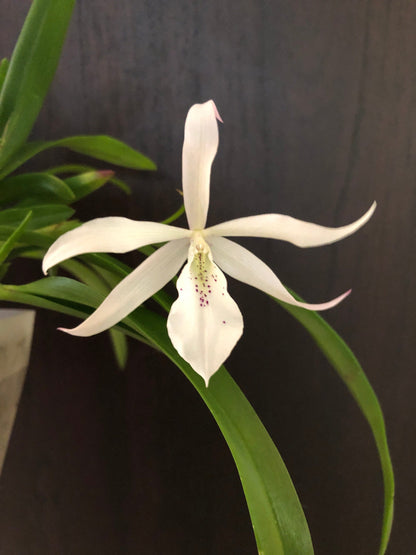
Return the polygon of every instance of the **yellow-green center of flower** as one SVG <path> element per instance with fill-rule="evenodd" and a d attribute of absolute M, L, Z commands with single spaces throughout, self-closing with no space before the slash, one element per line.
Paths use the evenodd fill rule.
<path fill-rule="evenodd" d="M 193 250 L 193 258 L 191 266 L 191 277 L 195 294 L 197 296 L 198 302 L 201 308 L 207 308 L 210 304 L 210 299 L 217 277 L 212 263 L 210 247 L 205 240 L 201 231 L 194 231 L 191 237 L 191 246 Z"/>
<path fill-rule="evenodd" d="M 194 231 L 192 234 L 191 239 L 191 243 L 197 253 L 207 255 L 210 253 L 210 249 L 208 244 L 206 242 L 201 231 Z"/>

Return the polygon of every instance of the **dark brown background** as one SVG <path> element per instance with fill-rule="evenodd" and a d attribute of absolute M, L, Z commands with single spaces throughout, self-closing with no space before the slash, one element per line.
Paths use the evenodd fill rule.
<path fill-rule="evenodd" d="M 55 138 L 69 134 L 105 132 L 121 138 L 153 157 L 160 167 L 156 175 L 122 172 L 134 189 L 130 199 L 110 186 L 80 206 L 80 216 L 126 215 L 139 219 L 162 219 L 179 207 L 183 122 L 189 105 L 214 97 L 225 123 L 220 132 L 220 148 L 213 170 L 210 222 L 274 210 L 327 225 L 342 225 L 359 217 L 375 198 L 379 206 L 371 222 L 357 234 L 336 245 L 306 250 L 264 239 L 243 241 L 275 269 L 282 280 L 312 302 L 325 301 L 352 286 L 352 297 L 325 315 L 358 355 L 383 405 L 398 485 L 396 517 L 389 554 L 416 555 L 414 516 L 415 420 L 414 344 L 416 304 L 415 280 L 416 150 L 416 3 L 411 0 L 189 1 L 92 0 L 78 3 L 56 79 L 33 135 L 37 138 Z M 247 510 L 232 458 L 210 414 L 181 373 L 159 354 L 133 343 L 126 372 L 116 371 L 106 334 L 90 339 L 75 339 L 55 331 L 57 325 L 73 323 L 68 317 L 39 312 L 30 369 L 0 487 L 0 555 L 253 554 L 256 550 Z M 318 555 L 375 555 L 381 522 L 382 484 L 375 447 L 368 427 L 346 389 L 301 328 L 262 293 L 230 281 L 230 288 L 245 316 L 245 334 L 226 365 L 252 403 L 281 451 L 304 505 Z M 0 53 L 9 56 L 30 2 L 1 0 Z M 81 158 L 58 152 L 44 156 L 33 168 Z M 14 273 L 17 282 L 40 276 L 40 268 L 31 266 Z"/>

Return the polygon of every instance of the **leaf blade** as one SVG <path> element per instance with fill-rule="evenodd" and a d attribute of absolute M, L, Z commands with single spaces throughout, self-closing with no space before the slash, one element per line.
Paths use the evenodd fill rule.
<path fill-rule="evenodd" d="M 384 505 L 383 520 L 380 544 L 379 555 L 383 555 L 386 551 L 391 531 L 393 519 L 395 486 L 393 468 L 388 446 L 384 417 L 378 399 L 359 362 L 352 351 L 345 342 L 325 320 L 318 313 L 293 306 L 274 299 L 279 304 L 290 314 L 301 323 L 312 337 L 324 355 L 336 371 L 354 398 L 370 426 L 376 445 L 380 461 L 383 476 L 384 492 Z M 297 300 L 303 301 L 296 293 L 290 291 Z"/>
<path fill-rule="evenodd" d="M 13 249 L 14 246 L 19 239 L 32 216 L 32 211 L 29 211 L 25 217 L 23 218 L 21 222 L 5 241 L 0 249 L 0 267 Z"/>
<path fill-rule="evenodd" d="M 128 357 L 128 346 L 127 342 L 126 337 L 123 333 L 115 329 L 110 329 L 109 333 L 113 349 L 113 351 L 116 361 L 117 365 L 120 370 L 124 370 L 126 366 Z"/>
<path fill-rule="evenodd" d="M 22 174 L 7 178 L 0 182 L 0 202 L 5 203 L 18 200 L 20 198 L 35 198 L 39 197 L 43 199 L 49 199 L 58 200 L 69 203 L 75 201 L 75 195 L 69 186 L 62 180 L 55 176 L 42 172 L 34 172 Z"/>
<path fill-rule="evenodd" d="M 75 200 L 79 200 L 95 191 L 112 179 L 114 172 L 110 171 L 91 171 L 72 176 L 64 180 L 65 182 L 72 192 Z"/>
<path fill-rule="evenodd" d="M 133 169 L 144 170 L 155 170 L 156 166 L 154 162 L 122 141 L 106 135 L 97 135 L 95 136 L 77 136 L 61 139 L 55 142 L 55 146 L 63 146 L 79 153 L 113 164 Z"/>
<path fill-rule="evenodd" d="M 246 497 L 259 551 L 265 555 L 311 555 L 313 551 L 312 543 L 303 511 L 292 482 L 279 452 L 251 406 L 235 382 L 223 367 L 211 378 L 210 387 L 206 389 L 202 380 L 178 354 L 173 347 L 168 337 L 166 327 L 166 319 L 144 308 L 138 308 L 124 322 L 134 325 L 136 331 L 143 335 L 151 343 L 156 344 L 163 353 L 176 364 L 194 386 L 213 415 L 219 426 L 235 460 Z M 95 307 L 99 299 L 99 295 L 86 286 L 67 278 L 47 278 L 43 280 L 23 286 L 16 286 L 9 288 L 21 294 L 50 296 L 55 300 L 68 298 L 79 304 L 89 304 Z"/>
<path fill-rule="evenodd" d="M 1 179 L 8 175 L 28 160 L 40 153 L 48 149 L 62 147 L 112 164 L 131 169 L 152 171 L 156 169 L 155 163 L 143 154 L 118 139 L 104 135 L 76 136 L 68 137 L 52 141 L 37 141 L 29 142 L 20 147 L 1 169 L 0 178 Z"/>
<path fill-rule="evenodd" d="M 9 62 L 7 58 L 3 58 L 0 63 L 0 94 L 2 89 L 9 66 Z"/>
<path fill-rule="evenodd" d="M 60 223 L 73 215 L 74 210 L 62 204 L 48 204 L 46 205 L 39 205 L 29 206 L 22 208 L 11 208 L 0 211 L 0 227 L 9 227 L 18 226 L 29 211 L 32 211 L 32 217 L 27 226 L 27 230 L 33 230 L 40 229 L 47 226 Z"/>
<path fill-rule="evenodd" d="M 27 16 L 13 52 L 0 97 L 0 129 L 1 139 L 0 164 L 4 165 L 5 161 L 24 143 L 28 136 L 38 115 L 56 70 L 59 60 L 68 25 L 70 21 L 75 0 L 34 0 Z"/>

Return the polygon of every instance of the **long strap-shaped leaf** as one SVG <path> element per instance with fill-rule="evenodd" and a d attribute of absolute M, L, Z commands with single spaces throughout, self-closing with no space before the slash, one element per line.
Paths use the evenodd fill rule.
<path fill-rule="evenodd" d="M 184 373 L 194 386 L 212 413 L 224 436 L 234 458 L 244 490 L 256 538 L 259 553 L 266 555 L 290 554 L 313 554 L 313 548 L 304 514 L 288 472 L 276 447 L 249 402 L 223 366 L 215 375 L 207 389 L 189 365 L 180 358 L 169 340 L 164 319 L 153 313 L 143 311 L 139 314 L 138 322 L 143 333 L 155 338 L 161 349 Z"/>
<path fill-rule="evenodd" d="M 297 320 L 304 326 L 347 387 L 356 401 L 370 426 L 376 443 L 382 470 L 384 486 L 384 512 L 379 554 L 383 555 L 386 551 L 391 531 L 394 507 L 394 490 L 395 490 L 393 469 L 389 451 L 383 414 L 378 400 L 358 360 L 345 342 L 323 318 L 317 313 L 276 301 Z M 298 300 L 302 300 L 297 294 L 291 291 L 292 295 Z"/>
<path fill-rule="evenodd" d="M 302 508 L 286 467 L 276 447 L 252 407 L 235 382 L 223 367 L 215 374 L 210 383 L 209 388 L 205 388 L 203 381 L 177 353 L 169 340 L 166 329 L 166 319 L 144 308 L 140 308 L 129 316 L 129 321 L 134 323 L 136 330 L 154 344 L 181 369 L 197 390 L 216 420 L 226 440 L 236 463 L 245 493 L 259 552 L 264 555 L 313 555 L 312 543 Z M 45 298 L 56 305 L 62 302 L 65 313 L 72 302 L 78 311 L 81 306 L 93 307 L 97 306 L 97 295 L 86 286 L 68 278 L 48 278 L 23 286 L 0 286 L 0 299 L 27 303 L 36 298 Z"/>
<path fill-rule="evenodd" d="M 344 381 L 356 400 L 369 423 L 373 432 L 379 453 L 382 468 L 385 494 L 383 523 L 379 555 L 385 554 L 391 530 L 393 515 L 394 487 L 394 477 L 387 442 L 383 416 L 377 399 L 358 361 L 347 345 L 325 321 L 316 313 L 280 303 L 282 307 L 294 316 L 307 329 L 330 362 Z M 113 274 L 116 282 L 124 276 L 128 268 L 121 267 L 119 262 L 105 255 L 89 255 L 92 263 L 106 269 L 106 273 Z M 160 304 L 169 311 L 170 298 Z M 23 302 L 30 304 L 29 300 L 15 298 L 16 302 Z M 31 233 L 29 239 L 37 238 L 39 234 Z M 45 245 L 40 241 L 39 246 L 47 246 L 51 241 L 47 240 Z M 292 291 L 293 295 L 300 300 L 302 299 Z"/>
<path fill-rule="evenodd" d="M 66 32 L 71 16 L 75 0 L 33 0 L 32 4 L 12 56 L 0 97 L 0 132 L 1 136 L 0 165 L 4 165 L 5 161 L 23 144 L 30 132 L 40 110 L 56 69 L 60 56 Z"/>
<path fill-rule="evenodd" d="M 369 423 L 375 439 L 382 469 L 384 486 L 384 511 L 379 554 L 383 555 L 387 548 L 392 526 L 394 507 L 394 490 L 395 490 L 393 469 L 389 452 L 383 415 L 377 398 L 362 368 L 354 354 L 345 342 L 325 320 L 317 313 L 299 308 L 283 303 L 279 303 L 303 325 L 315 340 L 317 344 L 351 392 Z M 158 298 L 164 292 L 160 292 L 155 296 L 155 300 L 169 311 L 171 299 L 165 296 Z M 112 258 L 102 258 L 98 254 L 97 262 L 108 265 Z M 301 301 L 303 299 L 291 290 L 294 297 Z M 144 251 L 150 247 L 139 250 Z M 151 253 L 154 248 L 150 248 Z"/>
<path fill-rule="evenodd" d="M 30 220 L 32 216 L 32 212 L 30 210 L 23 218 L 21 222 L 1 245 L 0 248 L 0 267 L 8 256 L 23 233 L 25 228 Z"/>
<path fill-rule="evenodd" d="M 67 148 L 75 152 L 113 164 L 133 169 L 144 170 L 155 170 L 156 166 L 154 162 L 144 155 L 131 147 L 125 143 L 107 135 L 93 135 L 89 136 L 73 136 L 51 141 L 35 141 L 26 143 L 15 151 L 11 157 L 9 157 L 6 164 L 1 166 L 0 179 L 4 178 L 27 161 L 38 154 L 48 149 L 55 148 Z"/>

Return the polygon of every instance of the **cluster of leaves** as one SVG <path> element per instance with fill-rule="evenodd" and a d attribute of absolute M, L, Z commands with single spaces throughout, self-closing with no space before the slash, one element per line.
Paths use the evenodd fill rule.
<path fill-rule="evenodd" d="M 105 136 L 80 136 L 51 141 L 26 142 L 42 105 L 56 68 L 75 0 L 34 0 L 10 62 L 3 60 L 0 67 L 0 283 L 0 300 L 28 305 L 85 318 L 97 307 L 106 295 L 131 269 L 109 255 L 91 254 L 64 262 L 59 266 L 76 279 L 54 275 L 25 285 L 4 284 L 4 277 L 10 264 L 18 257 L 41 259 L 48 248 L 59 235 L 80 223 L 74 217 L 73 203 L 110 181 L 127 191 L 126 185 L 115 178 L 112 171 L 101 171 L 89 166 L 65 165 L 34 173 L 24 173 L 19 170 L 21 165 L 43 150 L 56 147 L 64 147 L 109 163 L 141 170 L 150 170 L 156 168 L 149 159 L 118 140 Z M 292 554 L 313 554 L 313 548 L 305 516 L 288 472 L 276 447 L 251 406 L 237 385 L 223 367 L 213 377 L 208 388 L 173 348 L 167 334 L 165 318 L 141 306 L 110 331 L 119 364 L 123 365 L 127 357 L 126 336 L 130 336 L 164 353 L 185 375 L 197 390 L 216 420 L 235 459 L 248 504 L 259 552 L 267 555 Z M 380 457 L 385 487 L 385 504 L 380 553 L 386 550 L 392 522 L 394 483 L 382 413 L 376 397 L 357 360 L 343 341 L 325 321 L 315 313 L 281 303 L 306 329 L 349 389 L 370 425 Z M 172 301 L 163 291 L 153 297 L 168 312 Z M 149 247 L 142 252 L 149 254 L 153 249 Z M 180 211 L 165 222 L 173 221 Z"/>
<path fill-rule="evenodd" d="M 109 136 L 74 136 L 52 141 L 31 141 L 27 140 L 41 108 L 56 69 L 74 5 L 74 0 L 43 0 L 34 2 L 27 17 L 10 62 L 4 58 L 0 64 L 0 281 L 4 280 L 9 266 L 16 257 L 42 257 L 45 251 L 60 234 L 80 224 L 73 218 L 75 211 L 72 204 L 103 186 L 108 181 L 129 193 L 129 188 L 109 170 L 98 170 L 91 166 L 75 164 L 59 166 L 38 172 L 21 172 L 21 166 L 42 151 L 53 148 L 65 148 L 107 163 L 138 170 L 153 170 L 156 166 L 150 159 L 122 142 Z M 116 333 L 111 332 L 115 352 L 120 366 L 124 364 L 127 354 L 125 340 Z M 74 275 L 82 280 L 76 264 Z"/>

